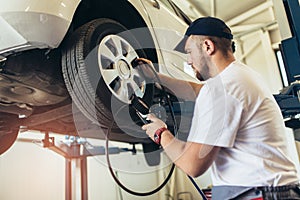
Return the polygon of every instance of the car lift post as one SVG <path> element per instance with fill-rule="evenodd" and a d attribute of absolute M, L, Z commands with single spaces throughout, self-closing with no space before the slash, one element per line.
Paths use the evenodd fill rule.
<path fill-rule="evenodd" d="M 43 140 L 42 139 L 44 149 L 45 147 L 57 153 L 65 158 L 65 200 L 88 200 L 88 190 L 87 161 L 87 157 L 92 156 L 101 155 L 105 155 L 105 148 L 101 146 L 94 146 L 90 149 L 87 149 L 85 146 L 87 142 L 80 142 L 77 137 L 73 140 L 67 144 L 63 143 L 58 146 L 55 143 L 54 137 L 49 137 L 49 133 L 45 131 L 45 136 Z M 132 152 L 133 155 L 136 154 L 136 149 L 134 143 L 132 149 L 125 148 L 111 147 L 107 150 L 109 154 L 118 154 L 122 152 Z M 80 184 L 80 188 L 79 186 L 78 182 Z"/>
<path fill-rule="evenodd" d="M 57 153 L 65 158 L 65 200 L 88 200 L 88 194 L 87 171 L 87 157 L 93 155 L 85 151 L 81 151 L 81 147 L 83 144 L 75 140 L 70 143 L 70 145 L 65 144 L 58 146 L 55 145 L 54 137 L 49 137 L 49 132 L 45 132 L 45 138 L 41 141 L 43 141 L 43 147 L 51 150 Z M 79 184 L 76 183 L 81 183 L 79 188 Z"/>
<path fill-rule="evenodd" d="M 88 193 L 87 172 L 87 156 L 81 156 L 80 158 L 74 157 L 75 158 L 69 157 L 65 157 L 65 200 L 79 199 L 79 198 L 81 194 L 81 200 L 88 200 Z M 79 175 L 80 173 L 80 180 L 77 179 Z M 77 183 L 80 183 L 80 189 L 79 186 Z M 74 181 L 75 179 L 75 183 L 74 185 Z M 80 194 L 78 194 L 79 192 L 80 190 Z"/>

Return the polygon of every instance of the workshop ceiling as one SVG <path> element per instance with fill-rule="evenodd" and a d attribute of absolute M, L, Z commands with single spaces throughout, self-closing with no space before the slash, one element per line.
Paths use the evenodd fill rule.
<path fill-rule="evenodd" d="M 250 31 L 261 28 L 267 28 L 271 26 L 277 26 L 274 14 L 273 7 L 273 0 L 253 0 L 249 1 L 225 0 L 174 0 L 175 3 L 182 9 L 193 19 L 197 18 L 201 16 L 214 16 L 223 19 L 231 28 L 233 33 L 236 35 L 244 34 Z"/>

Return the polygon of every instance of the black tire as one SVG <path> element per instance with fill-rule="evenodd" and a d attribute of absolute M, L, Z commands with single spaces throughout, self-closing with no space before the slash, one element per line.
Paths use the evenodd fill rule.
<path fill-rule="evenodd" d="M 0 155 L 7 151 L 14 143 L 16 141 L 18 134 L 18 130 L 13 128 L 9 127 L 9 124 L 14 123 L 14 122 L 17 123 L 18 118 L 16 115 L 5 113 L 0 113 Z"/>
<path fill-rule="evenodd" d="M 146 57 L 145 53 L 140 47 L 134 36 L 122 25 L 114 20 L 101 18 L 92 21 L 78 28 L 67 41 L 65 50 L 62 57 L 62 70 L 66 86 L 73 100 L 76 105 L 84 115 L 94 122 L 104 125 L 110 125 L 114 121 L 112 113 L 112 109 L 117 110 L 123 106 L 130 104 L 130 97 L 131 93 L 136 93 L 148 103 L 152 101 L 153 87 L 147 87 L 145 82 L 134 67 L 132 61 L 137 57 Z M 127 94 L 122 95 L 117 92 L 121 91 L 120 87 L 127 87 Z M 108 73 L 113 72 L 111 77 Z"/>

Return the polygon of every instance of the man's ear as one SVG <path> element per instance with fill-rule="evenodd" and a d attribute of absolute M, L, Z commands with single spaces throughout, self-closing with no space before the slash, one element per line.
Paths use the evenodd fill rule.
<path fill-rule="evenodd" d="M 203 45 L 204 43 L 203 47 L 204 45 L 204 50 L 206 51 L 208 55 L 212 55 L 215 51 L 215 44 L 209 39 L 205 39 Z"/>

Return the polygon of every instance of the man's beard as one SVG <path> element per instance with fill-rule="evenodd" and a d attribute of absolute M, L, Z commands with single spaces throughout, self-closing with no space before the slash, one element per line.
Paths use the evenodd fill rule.
<path fill-rule="evenodd" d="M 205 81 L 209 79 L 210 78 L 211 78 L 208 66 L 207 65 L 203 66 L 203 67 L 201 71 L 201 73 L 197 71 L 195 71 L 195 75 L 197 79 L 201 81 Z"/>

